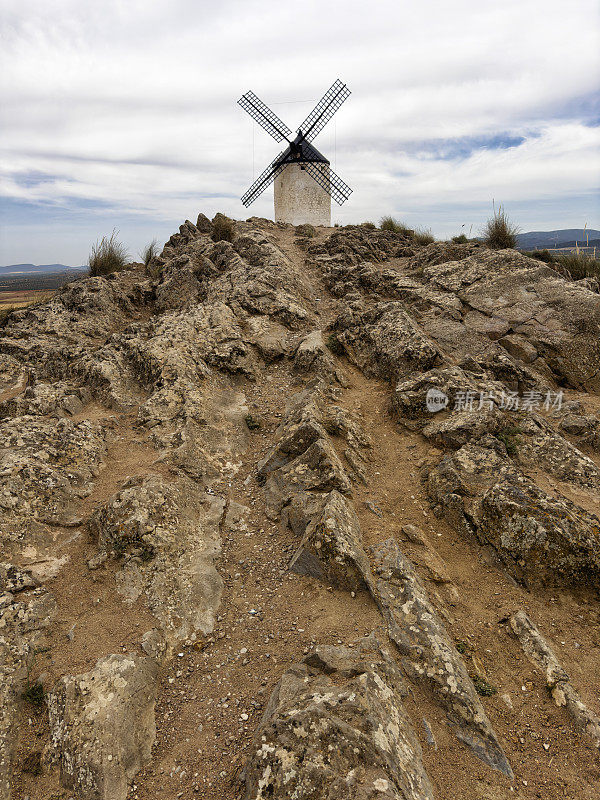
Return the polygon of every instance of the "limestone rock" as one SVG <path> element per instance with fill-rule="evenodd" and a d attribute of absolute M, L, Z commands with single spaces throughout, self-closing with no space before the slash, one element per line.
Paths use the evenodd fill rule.
<path fill-rule="evenodd" d="M 356 653 L 349 648 L 320 648 L 302 664 L 294 665 L 282 677 L 273 692 L 256 735 L 245 771 L 246 799 L 316 797 L 326 800 L 365 800 L 377 797 L 399 800 L 432 800 L 433 792 L 421 760 L 421 748 L 402 704 L 402 683 L 390 659 L 381 653 Z"/>
<path fill-rule="evenodd" d="M 365 580 L 370 571 L 368 560 L 362 547 L 360 528 L 357 516 L 349 502 L 338 491 L 332 491 L 325 498 L 321 511 L 314 515 L 299 546 L 290 563 L 290 570 L 322 579 L 333 585 L 350 591 L 367 588 Z"/>
<path fill-rule="evenodd" d="M 128 785 L 134 776 L 148 760 L 155 735 L 154 706 L 158 668 L 151 658 L 122 654 L 101 658 L 90 672 L 72 676 L 64 676 L 48 697 L 51 738 L 55 756 L 60 761 L 61 783 L 68 789 L 76 790 L 84 800 L 125 800 L 128 793 Z"/>
<path fill-rule="evenodd" d="M 593 515 L 563 497 L 553 497 L 540 489 L 529 479 L 503 454 L 501 445 L 490 436 L 490 442 L 465 445 L 452 455 L 444 458 L 437 467 L 430 471 L 427 484 L 430 497 L 445 508 L 447 517 L 451 523 L 475 534 L 482 541 L 492 545 L 513 575 L 522 581 L 536 583 L 544 582 L 558 584 L 597 583 L 600 578 L 600 521 Z"/>
<path fill-rule="evenodd" d="M 579 728 L 590 737 L 596 747 L 600 749 L 600 718 L 584 704 L 570 682 L 570 678 L 559 663 L 553 650 L 534 624 L 524 611 L 520 610 L 511 617 L 510 624 L 513 631 L 519 640 L 527 656 L 545 675 L 547 685 L 557 706 L 565 706 L 569 712 L 574 718 Z"/>
<path fill-rule="evenodd" d="M 222 590 L 222 580 L 215 568 L 214 561 L 220 550 L 219 525 L 224 511 L 224 501 L 220 498 L 197 494 L 192 483 L 184 480 L 169 484 L 157 476 L 149 476 L 138 480 L 131 480 L 128 486 L 95 512 L 90 522 L 91 532 L 97 537 L 101 552 L 111 548 L 118 556 L 125 555 L 123 566 L 117 577 L 119 590 L 130 603 L 143 595 L 149 608 L 157 619 L 169 645 L 173 647 L 182 642 L 194 642 L 200 633 L 208 635 L 213 629 Z"/>
<path fill-rule="evenodd" d="M 512 777 L 512 770 L 487 717 L 460 655 L 455 648 L 410 563 L 402 554 L 393 540 L 388 540 L 374 549 L 374 567 L 375 577 L 373 594 L 387 623 L 390 637 L 399 649 L 404 667 L 409 675 L 430 685 L 446 709 L 457 736 L 472 748 L 476 755 L 487 764 Z"/>

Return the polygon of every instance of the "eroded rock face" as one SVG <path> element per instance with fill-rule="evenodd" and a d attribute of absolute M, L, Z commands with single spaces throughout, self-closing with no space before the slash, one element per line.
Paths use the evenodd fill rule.
<path fill-rule="evenodd" d="M 576 281 L 513 251 L 492 252 L 477 243 L 417 245 L 411 237 L 355 225 L 292 242 L 293 230 L 259 219 L 233 223 L 232 241 L 212 241 L 218 222 L 199 215 L 196 225 L 187 219 L 145 271 L 139 266 L 105 278 L 83 279 L 59 290 L 49 303 L 10 315 L 0 337 L 0 541 L 29 568 L 0 564 L 0 797 L 8 795 L 16 728 L 24 722 L 18 700 L 30 655 L 51 630 L 58 648 L 66 633 L 55 624 L 56 602 L 40 583 L 57 574 L 71 556 L 56 551 L 90 528 L 99 552 L 80 566 L 90 583 L 108 581 L 126 615 L 141 600 L 155 619 L 139 632 L 138 653 L 107 656 L 82 675 L 63 675 L 50 698 L 52 744 L 65 787 L 84 798 L 125 798 L 128 783 L 147 759 L 154 734 L 153 703 L 159 667 L 167 666 L 173 650 L 206 635 L 216 650 L 227 631 L 211 637 L 223 587 L 215 566 L 221 541 L 257 536 L 257 526 L 281 521 L 286 549 L 268 575 L 280 575 L 290 555 L 292 571 L 311 576 L 338 590 L 363 594 L 356 600 L 380 618 L 395 647 L 387 655 L 374 640 L 350 647 L 320 646 L 284 672 L 261 721 L 246 772 L 246 798 L 431 798 L 415 732 L 401 704 L 409 683 L 423 686 L 461 739 L 488 765 L 510 776 L 510 765 L 441 618 L 448 618 L 441 597 L 459 598 L 446 565 L 415 525 L 404 525 L 394 501 L 370 500 L 380 476 L 369 465 L 376 446 L 364 433 L 356 388 L 388 393 L 401 436 L 422 436 L 429 457 L 418 461 L 407 455 L 407 468 L 420 469 L 436 514 L 497 551 L 506 569 L 522 583 L 599 584 L 599 522 L 585 506 L 599 487 L 597 408 L 585 398 L 549 414 L 504 408 L 498 400 L 477 407 L 454 409 L 461 396 L 599 388 L 598 297 L 595 281 Z M 115 431 L 122 425 L 144 444 L 143 464 L 108 489 Z M 411 557 L 429 583 L 424 584 L 393 540 L 366 549 L 353 496 L 372 511 L 369 542 L 388 536 L 386 525 L 400 526 L 411 543 Z M 561 674 L 551 688 L 589 734 L 596 725 Z M 271 558 L 250 540 L 227 565 L 251 551 L 255 559 Z M 427 408 L 429 390 L 448 396 L 443 410 Z M 262 427 L 250 429 L 250 411 L 267 404 Z M 529 625 L 515 630 L 523 641 L 539 641 Z M 216 663 L 228 676 L 228 656 Z M 284 390 L 287 408 L 273 397 Z"/>
<path fill-rule="evenodd" d="M 0 424 L 0 511 L 7 521 L 32 517 L 38 520 L 59 524 L 69 520 L 73 501 L 90 493 L 92 484 L 100 469 L 106 448 L 106 433 L 99 425 L 85 421 L 78 423 L 65 419 L 57 421 L 31 416 L 4 419 Z"/>
<path fill-rule="evenodd" d="M 349 591 L 368 588 L 364 577 L 369 575 L 369 564 L 362 547 L 360 526 L 355 512 L 348 500 L 336 491 L 331 491 L 325 498 L 320 512 L 313 515 L 298 549 L 294 555 L 290 564 L 290 569 L 301 574 L 308 574 Z"/>
<path fill-rule="evenodd" d="M 64 676 L 48 698 L 52 745 L 60 765 L 62 782 L 68 788 L 76 790 L 84 800 L 125 800 L 128 793 L 128 783 L 149 758 L 155 735 L 154 711 L 155 689 L 158 667 L 152 659 L 133 655 L 112 655 L 101 659 L 90 672 L 74 676 Z"/>
<path fill-rule="evenodd" d="M 118 589 L 131 604 L 142 594 L 148 606 L 158 621 L 169 647 L 194 642 L 200 633 L 209 634 L 213 629 L 222 591 L 222 580 L 215 568 L 214 561 L 220 551 L 219 528 L 225 504 L 222 498 L 208 496 L 198 497 L 189 482 L 168 483 L 156 475 L 129 481 L 129 486 L 111 498 L 106 505 L 97 510 L 90 521 L 90 529 L 97 537 L 101 551 L 111 551 L 118 556 L 125 556 L 122 568 L 117 575 Z"/>
<path fill-rule="evenodd" d="M 375 579 L 373 583 L 374 596 L 386 620 L 390 637 L 399 649 L 404 668 L 412 677 L 430 684 L 447 710 L 458 737 L 471 747 L 484 762 L 512 778 L 512 770 L 481 704 L 463 661 L 446 632 L 411 564 L 402 554 L 393 540 L 389 540 L 374 548 L 374 563 Z"/>
<path fill-rule="evenodd" d="M 370 652 L 367 644 L 359 650 L 340 647 L 320 647 L 301 664 L 295 665 L 285 673 L 273 692 L 256 735 L 252 754 L 246 767 L 246 799 L 318 797 L 329 800 L 364 800 L 377 797 L 399 800 L 432 800 L 433 792 L 421 761 L 421 749 L 402 704 L 403 682 L 392 660 L 379 651 Z"/>
<path fill-rule="evenodd" d="M 17 725 L 18 721 L 17 700 L 28 685 L 29 675 L 37 652 L 47 647 L 49 630 L 56 614 L 56 603 L 52 595 L 42 587 L 38 587 L 29 573 L 10 563 L 0 563 L 0 800 L 10 800 L 12 779 L 14 772 L 14 758 L 18 736 Z"/>
<path fill-rule="evenodd" d="M 560 664 L 553 650 L 532 621 L 524 611 L 520 610 L 511 617 L 510 624 L 513 631 L 519 640 L 525 653 L 532 663 L 544 673 L 547 685 L 557 706 L 565 706 L 580 728 L 592 741 L 596 747 L 600 749 L 600 717 L 585 705 L 572 685 L 569 676 Z"/>
<path fill-rule="evenodd" d="M 600 520 L 564 497 L 553 497 L 539 488 L 518 469 L 503 453 L 501 444 L 489 436 L 489 441 L 465 445 L 452 455 L 446 456 L 428 476 L 428 491 L 433 501 L 441 506 L 453 524 L 475 534 L 481 540 L 493 545 L 508 568 L 518 579 L 530 582 L 597 584 L 600 576 Z"/>

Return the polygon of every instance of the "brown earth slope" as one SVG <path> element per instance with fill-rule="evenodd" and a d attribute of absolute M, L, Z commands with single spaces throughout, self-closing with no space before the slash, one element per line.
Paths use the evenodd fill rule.
<path fill-rule="evenodd" d="M 45 305 L 14 312 L 0 330 L 0 800 L 167 798 L 479 800 L 597 798 L 600 781 L 600 519 L 600 296 L 594 280 L 576 281 L 514 251 L 441 243 L 420 247 L 398 234 L 354 226 L 319 230 L 315 238 L 300 237 L 292 227 L 257 219 L 236 223 L 234 242 L 213 242 L 210 222 L 201 214 L 196 225 L 186 221 L 146 272 L 140 267 L 67 285 Z M 427 393 L 441 397 L 440 411 L 427 410 Z"/>

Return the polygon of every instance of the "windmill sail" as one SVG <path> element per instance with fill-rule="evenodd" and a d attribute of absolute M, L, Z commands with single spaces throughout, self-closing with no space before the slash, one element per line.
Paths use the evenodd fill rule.
<path fill-rule="evenodd" d="M 301 165 L 321 187 L 341 206 L 349 197 L 352 191 L 338 175 L 330 168 L 326 172 L 319 165 L 309 162 Z"/>
<path fill-rule="evenodd" d="M 322 98 L 298 129 L 307 141 L 312 141 L 324 127 L 350 95 L 350 90 L 338 78 Z"/>
<path fill-rule="evenodd" d="M 249 113 L 251 117 L 277 141 L 289 140 L 293 133 L 253 92 L 249 91 L 238 100 L 238 104 Z"/>
<path fill-rule="evenodd" d="M 243 205 L 247 207 L 264 192 L 277 176 L 285 167 L 287 162 L 283 160 L 286 151 L 282 151 L 253 183 L 241 198 Z"/>

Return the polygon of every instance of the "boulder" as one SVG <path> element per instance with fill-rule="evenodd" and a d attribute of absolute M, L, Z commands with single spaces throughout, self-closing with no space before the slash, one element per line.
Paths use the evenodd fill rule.
<path fill-rule="evenodd" d="M 129 784 L 137 772 L 149 759 L 155 736 L 154 708 L 158 667 L 154 660 L 132 654 L 118 654 L 101 658 L 90 672 L 72 676 L 63 676 L 48 697 L 48 703 L 52 748 L 60 766 L 61 783 L 68 789 L 77 791 L 82 800 L 126 800 Z"/>
<path fill-rule="evenodd" d="M 391 659 L 378 649 L 368 653 L 368 644 L 363 650 L 329 647 L 318 648 L 301 663 L 293 666 L 284 674 L 273 691 L 256 734 L 245 770 L 245 800 L 287 799 L 311 797 L 327 800 L 366 800 L 372 798 L 395 800 L 433 800 L 433 790 L 422 763 L 420 745 L 402 704 L 403 682 Z"/>

